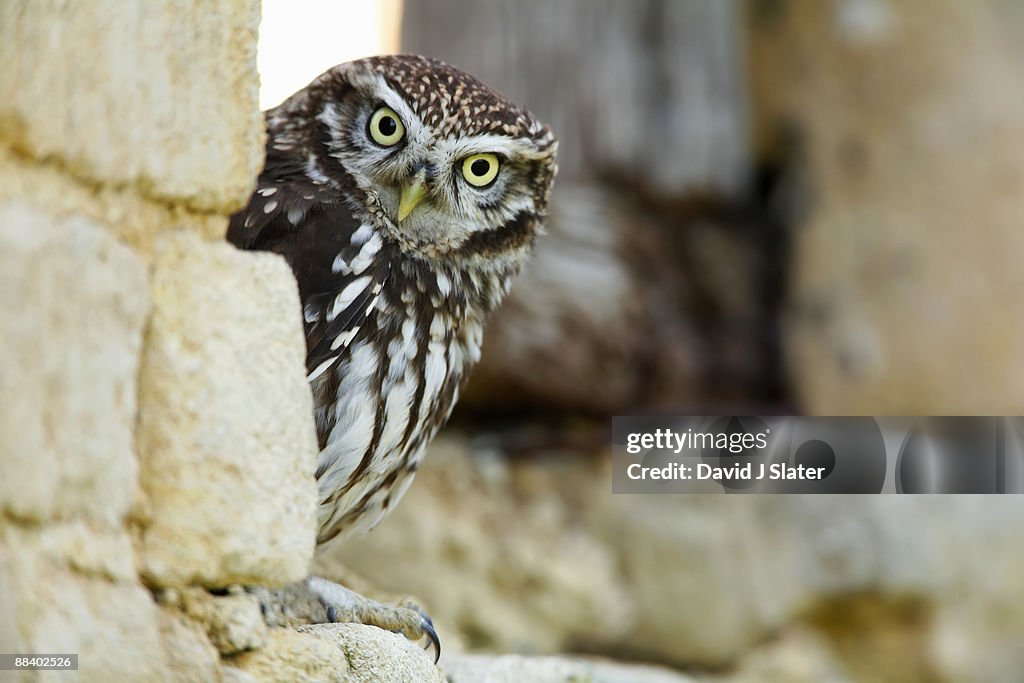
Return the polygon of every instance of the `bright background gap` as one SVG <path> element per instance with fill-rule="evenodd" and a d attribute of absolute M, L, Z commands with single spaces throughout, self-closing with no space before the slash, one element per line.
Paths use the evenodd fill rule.
<path fill-rule="evenodd" d="M 260 106 L 264 109 L 275 106 L 329 68 L 339 63 L 371 55 L 397 52 L 399 45 L 401 0 L 263 0 L 258 52 L 258 69 L 261 77 Z"/>

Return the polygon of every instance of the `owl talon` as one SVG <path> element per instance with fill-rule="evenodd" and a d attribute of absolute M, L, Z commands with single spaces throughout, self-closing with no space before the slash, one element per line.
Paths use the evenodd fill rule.
<path fill-rule="evenodd" d="M 432 619 L 420 610 L 422 618 L 422 622 L 420 627 L 429 641 L 424 647 L 425 651 L 434 648 L 435 654 L 434 662 L 436 665 L 439 660 L 441 652 L 441 647 L 439 638 L 432 622 Z"/>
<path fill-rule="evenodd" d="M 426 650 L 433 648 L 435 652 L 435 663 L 439 660 L 441 651 L 440 640 L 430 617 L 412 601 L 404 601 L 399 604 L 382 603 L 365 597 L 339 584 L 311 575 L 304 581 L 276 590 L 259 587 L 247 587 L 247 591 L 258 596 L 265 621 L 271 627 L 293 627 L 306 624 L 329 623 L 355 623 L 367 625 L 402 634 L 415 643 L 427 638 Z"/>
<path fill-rule="evenodd" d="M 404 635 L 412 641 L 417 642 L 425 638 L 429 641 L 424 649 L 435 649 L 435 663 L 439 660 L 441 649 L 438 635 L 431 619 L 422 609 L 410 601 L 394 604 L 382 603 L 365 597 L 343 586 L 319 577 L 311 576 L 298 585 L 308 596 L 304 602 L 319 604 L 327 623 L 357 623 L 374 626 Z M 318 623 L 315 618 L 305 623 Z M 319 620 L 325 620 L 322 615 Z"/>

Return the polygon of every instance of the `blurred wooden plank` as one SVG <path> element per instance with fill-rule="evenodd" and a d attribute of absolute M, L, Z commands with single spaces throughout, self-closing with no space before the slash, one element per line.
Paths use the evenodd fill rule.
<path fill-rule="evenodd" d="M 672 197 L 690 193 L 734 195 L 743 189 L 749 170 L 748 114 L 742 5 L 736 0 L 562 0 L 405 0 L 403 20 L 402 49 L 433 56 L 458 65 L 525 105 L 553 127 L 560 140 L 560 182 L 608 177 L 640 183 L 644 191 Z"/>

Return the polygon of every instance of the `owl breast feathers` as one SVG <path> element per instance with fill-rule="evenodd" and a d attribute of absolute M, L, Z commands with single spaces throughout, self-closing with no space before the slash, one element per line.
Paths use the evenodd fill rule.
<path fill-rule="evenodd" d="M 465 379 L 479 357 L 485 319 L 505 295 L 540 232 L 554 175 L 556 142 L 549 129 L 524 110 L 459 69 L 421 56 L 386 56 L 339 64 L 267 114 L 266 164 L 247 207 L 231 218 L 227 238 L 239 248 L 274 251 L 289 261 L 298 282 L 307 342 L 307 363 L 319 445 L 320 544 L 372 528 L 406 490 L 429 442 L 449 417 Z"/>

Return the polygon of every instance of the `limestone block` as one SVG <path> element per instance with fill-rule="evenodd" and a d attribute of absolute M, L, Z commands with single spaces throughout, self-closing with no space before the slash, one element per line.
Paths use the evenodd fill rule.
<path fill-rule="evenodd" d="M 169 678 L 174 681 L 217 681 L 220 668 L 220 656 L 218 650 L 209 642 L 201 626 L 172 609 L 159 609 L 159 629 L 166 653 Z"/>
<path fill-rule="evenodd" d="M 138 186 L 145 194 L 171 200 L 182 200 L 197 209 L 225 212 L 239 207 L 251 191 L 262 162 L 263 122 L 258 110 L 258 78 L 255 66 L 259 4 L 258 0 L 233 0 L 203 5 L 201 9 L 187 0 L 158 0 L 143 2 L 60 2 L 56 0 L 17 0 L 0 6 L 0 141 L 38 159 L 53 159 L 79 177 L 95 183 Z"/>
<path fill-rule="evenodd" d="M 1019 348 L 1024 334 L 1024 272 L 1018 263 L 1024 242 L 1019 220 L 1024 208 L 1024 99 L 1019 89 L 1005 87 L 1024 78 L 1024 51 L 1016 37 L 1024 27 L 1024 16 L 1015 3 L 965 3 L 954 0 L 849 0 L 831 3 L 803 0 L 774 4 L 778 11 L 754 12 L 753 73 L 763 145 L 781 128 L 803 141 L 801 173 L 809 179 L 810 201 L 796 236 L 788 330 L 788 358 L 804 410 L 818 414 L 1017 414 L 1024 410 L 1024 357 Z"/>
<path fill-rule="evenodd" d="M 312 416 L 312 399 L 305 380 L 305 350 L 296 284 L 288 265 L 276 255 L 238 251 L 225 243 L 209 244 L 189 233 L 176 233 L 159 241 L 153 263 L 153 308 L 141 374 L 138 441 L 147 503 L 143 511 L 142 568 L 149 580 L 160 585 L 198 584 L 213 587 L 234 583 L 282 584 L 303 578 L 314 548 L 316 495 L 313 472 L 317 448 Z"/>
<path fill-rule="evenodd" d="M 324 624 L 293 629 L 272 629 L 266 645 L 259 650 L 241 654 L 232 660 L 231 664 L 261 682 L 301 683 L 308 681 L 332 681 L 340 683 L 405 683 L 409 681 L 420 683 L 445 683 L 445 677 L 433 663 L 433 657 L 403 636 L 372 627 L 355 624 Z"/>
<path fill-rule="evenodd" d="M 8 539 L 16 546 L 28 548 L 55 565 L 65 567 L 81 575 L 105 579 L 113 582 L 132 583 L 137 580 L 134 552 L 130 536 L 125 529 L 94 528 L 78 519 L 62 523 L 51 523 L 39 528 L 11 526 L 8 532 Z"/>
<path fill-rule="evenodd" d="M 58 218 L 39 206 L 13 200 L 0 206 L 0 358 L 0 470 L 0 508 L 16 517 L 33 520 L 82 515 L 107 525 L 119 525 L 137 491 L 137 464 L 131 445 L 136 414 L 136 378 L 148 298 L 145 269 L 138 257 L 91 221 L 78 217 Z"/>
<path fill-rule="evenodd" d="M 433 653 L 423 649 L 403 636 L 376 628 L 355 624 L 326 624 L 299 628 L 300 632 L 341 648 L 350 667 L 349 680 L 353 683 L 402 683 L 406 681 L 414 681 L 426 683 L 447 683 L 444 675 L 434 664 Z"/>
<path fill-rule="evenodd" d="M 137 584 L 78 574 L 48 552 L 45 534 L 0 525 L 0 584 L 7 592 L 16 629 L 12 652 L 79 653 L 79 678 L 83 681 L 168 681 L 166 654 L 158 625 L 158 609 L 147 590 Z"/>
<path fill-rule="evenodd" d="M 283 683 L 310 681 L 344 682 L 349 680 L 349 665 L 341 648 L 324 640 L 290 629 L 273 629 L 264 647 L 257 651 L 243 653 L 232 659 L 231 666 L 250 676 L 252 680 L 262 683 L 278 682 Z"/>
<path fill-rule="evenodd" d="M 243 651 L 259 649 L 266 641 L 267 627 L 262 615 L 259 602 L 255 596 L 246 594 L 219 596 L 213 595 L 202 589 L 194 589 L 183 590 L 182 597 L 183 607 L 187 614 L 205 627 L 210 639 L 215 647 L 225 656 L 231 656 Z"/>

